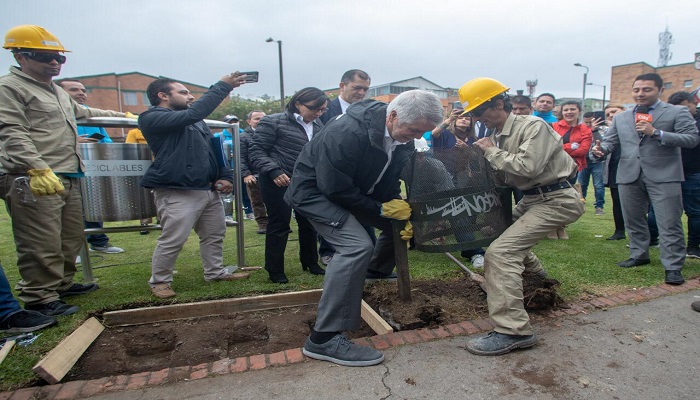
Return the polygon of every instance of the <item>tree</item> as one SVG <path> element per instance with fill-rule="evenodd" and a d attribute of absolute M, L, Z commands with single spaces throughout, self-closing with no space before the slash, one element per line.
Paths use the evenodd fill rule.
<path fill-rule="evenodd" d="M 269 115 L 270 114 L 279 113 L 279 101 L 267 95 L 263 95 L 260 99 L 248 99 L 242 98 L 238 95 L 233 95 L 223 102 L 217 108 L 207 119 L 222 120 L 227 115 L 232 114 L 237 116 L 240 120 L 240 127 L 243 128 L 247 127 L 246 121 L 246 117 L 248 113 L 254 110 L 260 110 Z"/>

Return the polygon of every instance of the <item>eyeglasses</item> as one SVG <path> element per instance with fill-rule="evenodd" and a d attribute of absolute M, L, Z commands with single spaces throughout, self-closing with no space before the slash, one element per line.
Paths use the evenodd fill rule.
<path fill-rule="evenodd" d="M 23 51 L 18 53 L 34 61 L 45 63 L 49 63 L 54 60 L 63 65 L 66 61 L 66 56 L 55 53 L 49 53 L 33 52 Z"/>
<path fill-rule="evenodd" d="M 309 110 L 315 112 L 325 113 L 326 112 L 328 108 L 327 107 L 315 108 L 314 108 L 302 103 L 299 103 L 303 106 Z"/>

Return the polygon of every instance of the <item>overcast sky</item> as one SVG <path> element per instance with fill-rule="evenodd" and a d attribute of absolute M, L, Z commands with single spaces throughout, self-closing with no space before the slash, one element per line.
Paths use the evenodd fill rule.
<path fill-rule="evenodd" d="M 443 87 L 458 87 L 470 79 L 481 76 L 493 77 L 514 89 L 526 89 L 525 80 L 538 79 L 537 93 L 552 92 L 558 97 L 581 97 L 583 69 L 572 65 L 577 62 L 590 67 L 588 81 L 609 87 L 611 66 L 643 61 L 655 66 L 659 55 L 658 35 L 668 25 L 674 39 L 672 64 L 692 62 L 695 51 L 700 53 L 700 36 L 697 0 L 669 0 L 651 7 L 640 1 L 561 1 L 375 0 L 341 1 L 197 0 L 26 0 L 1 2 L 0 9 L 3 35 L 11 27 L 23 24 L 38 24 L 56 35 L 69 52 L 61 77 L 137 71 L 151 75 L 160 75 L 207 86 L 231 71 L 260 71 L 260 82 L 241 87 L 235 91 L 246 98 L 267 94 L 279 99 L 279 72 L 277 43 L 265 43 L 268 36 L 282 41 L 285 88 L 286 96 L 308 85 L 328 89 L 337 86 L 343 72 L 354 67 L 369 72 L 373 85 L 421 76 Z M 15 64 L 8 50 L 0 52 L 0 64 L 5 68 Z M 602 88 L 588 86 L 587 97 L 602 97 Z"/>

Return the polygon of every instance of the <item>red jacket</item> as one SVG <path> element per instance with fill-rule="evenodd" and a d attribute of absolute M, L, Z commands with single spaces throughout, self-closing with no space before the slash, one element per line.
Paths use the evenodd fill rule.
<path fill-rule="evenodd" d="M 586 158 L 592 144 L 592 132 L 589 127 L 583 124 L 580 124 L 573 127 L 569 137 L 569 142 L 563 145 L 564 150 L 574 159 L 578 167 L 578 171 L 580 171 L 587 167 Z M 563 137 L 571 128 L 569 124 L 563 119 L 552 124 L 553 129 Z M 575 150 L 570 146 L 574 143 L 578 143 L 579 147 Z"/>

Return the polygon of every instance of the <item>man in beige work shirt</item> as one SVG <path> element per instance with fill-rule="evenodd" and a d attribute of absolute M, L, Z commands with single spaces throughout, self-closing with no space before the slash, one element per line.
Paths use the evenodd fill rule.
<path fill-rule="evenodd" d="M 464 84 L 459 91 L 460 99 L 466 112 L 493 132 L 491 136 L 480 139 L 474 144 L 484 151 L 485 157 L 506 185 L 520 189 L 524 195 L 513 211 L 514 223 L 491 244 L 486 252 L 484 270 L 487 283 L 489 314 L 495 325 L 495 330 L 486 336 L 468 341 L 467 350 L 477 355 L 498 355 L 507 353 L 514 349 L 532 347 L 537 339 L 524 307 L 522 276 L 523 272 L 547 276 L 539 260 L 530 250 L 552 230 L 575 221 L 584 213 L 584 207 L 570 182 L 576 175 L 577 166 L 572 158 L 564 152 L 561 138 L 548 124 L 538 117 L 511 114 L 512 106 L 506 93 L 508 88 L 498 81 L 488 78 L 478 78 Z"/>
<path fill-rule="evenodd" d="M 17 263 L 21 278 L 16 287 L 20 291 L 19 298 L 26 303 L 25 308 L 53 316 L 69 315 L 78 311 L 78 307 L 67 304 L 60 299 L 93 291 L 98 287 L 94 283 L 82 284 L 72 283 L 76 271 L 75 260 L 83 243 L 83 221 L 81 196 L 78 177 L 82 175 L 83 166 L 77 147 L 77 133 L 76 118 L 99 116 L 125 116 L 121 113 L 82 107 L 52 80 L 60 71 L 67 58 L 61 54 L 66 51 L 56 37 L 41 27 L 33 25 L 22 25 L 10 29 L 5 36 L 4 48 L 11 50 L 20 67 L 10 67 L 10 74 L 0 77 L 0 194 L 11 217 L 17 253 Z M 22 195 L 15 186 L 28 178 L 28 187 L 23 192 L 31 191 L 32 199 Z"/>

